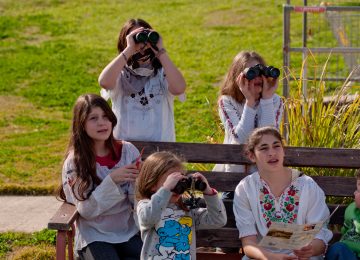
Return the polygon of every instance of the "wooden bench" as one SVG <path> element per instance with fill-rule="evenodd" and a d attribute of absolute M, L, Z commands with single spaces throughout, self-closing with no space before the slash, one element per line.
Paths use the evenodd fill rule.
<path fill-rule="evenodd" d="M 198 163 L 205 164 L 226 163 L 250 165 L 250 162 L 243 153 L 244 145 L 235 145 L 191 143 L 149 142 L 131 142 L 140 150 L 144 147 L 143 160 L 150 154 L 156 151 L 171 151 L 184 157 L 188 163 Z M 301 147 L 285 147 L 285 165 L 293 167 L 330 168 L 355 169 L 360 168 L 360 149 L 307 148 Z M 235 223 L 234 215 L 232 209 L 232 200 L 224 200 L 227 211 L 228 221 L 224 228 L 213 230 L 203 230 L 197 231 L 197 247 L 214 248 L 218 247 L 225 248 L 239 249 L 241 245 Z M 67 244 L 69 259 L 72 259 L 72 239 L 74 227 L 74 222 L 78 215 L 74 206 L 66 203 L 64 203 L 50 220 L 48 224 L 48 228 L 58 230 L 57 234 L 56 255 L 57 259 L 65 259 Z M 312 176 L 324 191 L 326 196 L 334 198 L 352 197 L 356 186 L 355 177 L 323 176 Z M 207 178 L 210 184 L 219 191 L 227 191 L 234 190 L 239 181 L 247 175 L 247 173 L 202 171 Z M 197 259 L 239 259 L 239 253 L 229 253 L 205 252 L 202 250 L 198 250 Z M 330 220 L 330 224 L 334 225 L 343 223 L 343 216 L 346 205 L 342 204 Z M 338 204 L 328 204 L 331 212 Z M 334 236 L 335 240 L 339 238 L 339 233 Z M 307 169 L 302 169 L 305 173 Z"/>

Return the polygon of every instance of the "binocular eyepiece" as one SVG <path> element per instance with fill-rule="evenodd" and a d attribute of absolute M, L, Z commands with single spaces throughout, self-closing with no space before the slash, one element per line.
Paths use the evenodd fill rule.
<path fill-rule="evenodd" d="M 279 77 L 280 73 L 280 71 L 279 69 L 272 66 L 267 66 L 260 64 L 258 64 L 252 67 L 244 69 L 245 78 L 249 80 L 251 80 L 259 76 L 263 75 L 266 77 L 271 77 L 275 79 Z"/>
<path fill-rule="evenodd" d="M 158 33 L 155 31 L 151 31 L 146 29 L 142 31 L 137 33 L 133 36 L 135 43 L 144 43 L 148 42 L 151 44 L 155 45 L 158 41 L 160 37 Z"/>
<path fill-rule="evenodd" d="M 189 178 L 183 179 L 178 182 L 172 191 L 173 192 L 178 194 L 182 194 L 183 193 L 187 190 L 191 188 L 194 181 L 194 186 L 195 190 L 203 191 L 207 188 L 207 184 L 201 180 L 199 179 L 196 180 L 190 176 Z"/>

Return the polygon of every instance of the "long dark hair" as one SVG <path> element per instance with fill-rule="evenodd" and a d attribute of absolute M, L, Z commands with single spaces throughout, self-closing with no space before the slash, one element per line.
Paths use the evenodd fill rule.
<path fill-rule="evenodd" d="M 93 141 L 88 135 L 85 130 L 85 124 L 88 116 L 94 107 L 98 107 L 102 109 L 111 123 L 112 123 L 112 129 L 109 138 L 105 141 L 105 145 L 110 151 L 114 160 L 118 155 L 119 151 L 116 151 L 115 146 L 116 142 L 113 136 L 113 129 L 117 122 L 117 118 L 106 101 L 100 96 L 93 94 L 84 94 L 79 97 L 76 102 L 73 109 L 73 114 L 71 134 L 65 158 L 66 159 L 72 152 L 74 155 L 73 161 L 77 178 L 71 187 L 75 197 L 79 200 L 86 200 L 94 189 L 96 185 L 98 185 L 102 182 L 96 173 L 96 155 L 94 150 Z M 58 196 L 65 201 L 65 195 L 61 186 L 58 192 Z M 77 186 L 77 191 L 73 190 Z"/>
<path fill-rule="evenodd" d="M 145 21 L 141 19 L 130 19 L 125 23 L 121 29 L 118 37 L 117 48 L 119 53 L 121 53 L 127 46 L 126 36 L 135 28 L 133 27 L 143 27 L 147 29 L 152 29 L 151 25 Z M 152 67 L 153 65 L 155 76 L 157 72 L 162 66 L 158 58 L 154 57 L 151 61 L 152 65 Z M 132 55 L 132 56 L 128 58 L 127 64 L 128 66 L 132 65 L 134 68 L 139 67 L 139 66 L 138 62 L 134 59 L 134 55 Z"/>

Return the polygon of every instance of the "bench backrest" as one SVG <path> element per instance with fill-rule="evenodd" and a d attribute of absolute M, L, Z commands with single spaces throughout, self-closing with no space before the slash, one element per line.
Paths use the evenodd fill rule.
<path fill-rule="evenodd" d="M 244 152 L 244 145 L 238 145 L 211 144 L 199 143 L 144 142 L 131 142 L 141 151 L 144 147 L 143 160 L 152 153 L 158 151 L 170 151 L 183 157 L 190 163 L 212 164 L 225 163 L 251 165 Z M 360 149 L 307 148 L 301 147 L 285 147 L 285 165 L 293 167 L 337 168 L 350 169 L 360 168 Z M 197 232 L 197 246 L 212 247 L 240 247 L 241 245 L 236 227 L 232 206 L 232 200 L 224 200 L 227 209 L 228 221 L 227 225 L 221 229 L 211 230 L 202 230 Z M 323 176 L 312 176 L 313 178 L 325 192 L 326 196 L 339 197 L 352 197 L 356 186 L 355 177 Z M 231 172 L 222 172 L 202 171 L 208 179 L 210 185 L 219 191 L 225 191 L 234 190 L 241 179 L 248 175 L 247 173 Z M 344 212 L 346 206 L 342 205 L 331 218 L 330 224 L 342 224 Z M 330 212 L 338 205 L 329 205 Z"/>

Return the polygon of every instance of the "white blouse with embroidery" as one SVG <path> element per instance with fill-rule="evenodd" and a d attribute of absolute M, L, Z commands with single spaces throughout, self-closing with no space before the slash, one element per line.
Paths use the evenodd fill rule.
<path fill-rule="evenodd" d="M 314 223 L 326 220 L 329 216 L 329 210 L 326 204 L 324 192 L 310 176 L 302 175 L 296 170 L 292 169 L 293 179 L 289 187 L 287 187 L 279 198 L 275 198 L 265 181 L 261 179 L 259 173 L 256 172 L 244 178 L 237 186 L 235 190 L 233 209 L 240 238 L 252 235 L 256 235 L 259 242 L 263 236 L 265 236 L 272 221 L 301 224 Z M 326 245 L 332 237 L 332 233 L 325 225 L 315 237 L 321 239 Z M 291 253 L 291 250 L 280 250 L 268 249 L 274 252 Z"/>

